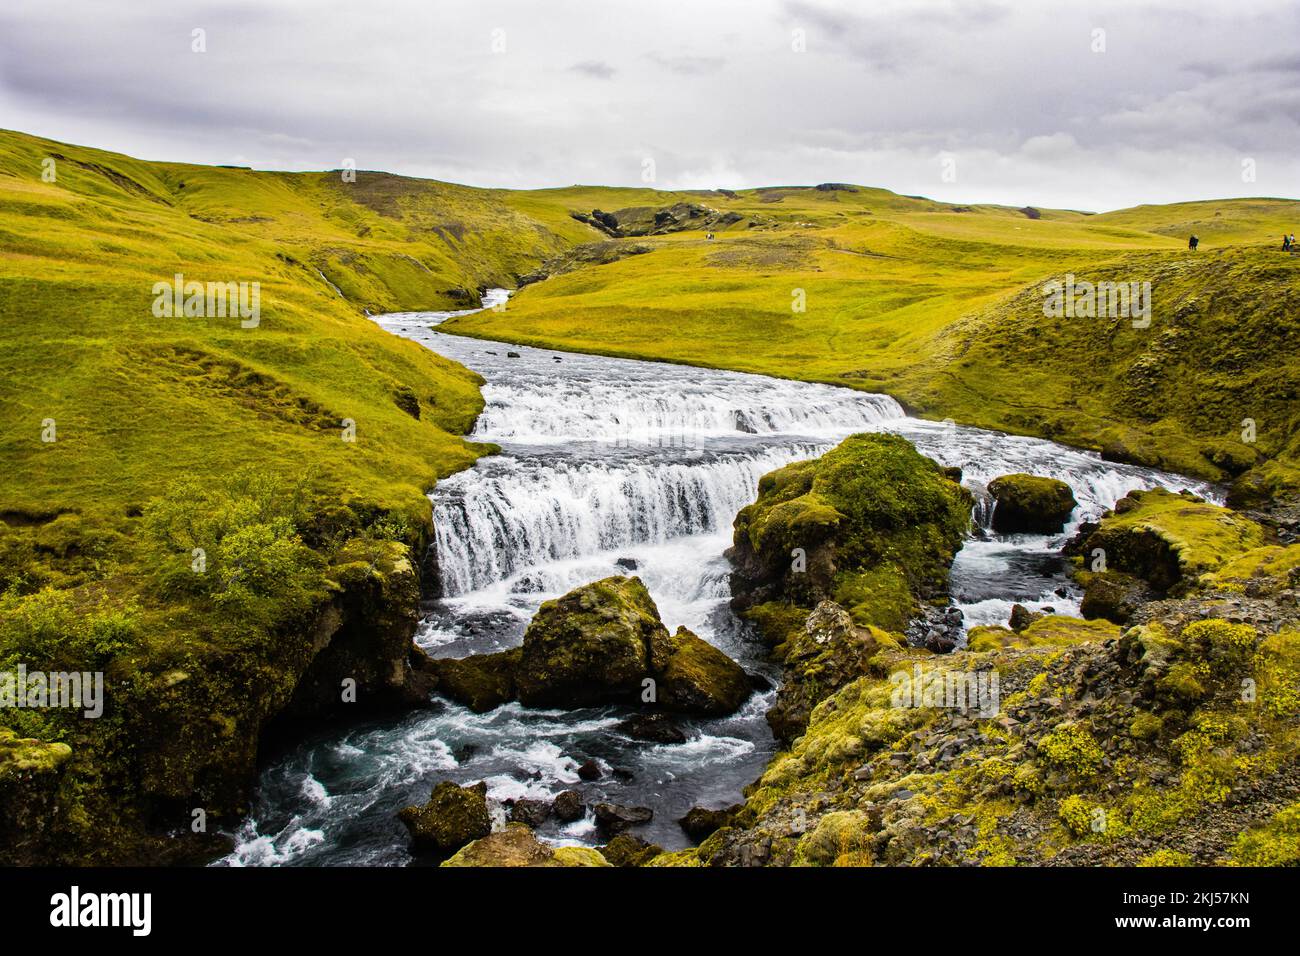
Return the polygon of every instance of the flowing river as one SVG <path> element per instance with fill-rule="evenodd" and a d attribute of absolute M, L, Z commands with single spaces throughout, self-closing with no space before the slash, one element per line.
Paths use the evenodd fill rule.
<path fill-rule="evenodd" d="M 891 431 L 902 435 L 939 463 L 962 468 L 965 484 L 980 495 L 988 480 L 1014 471 L 1050 476 L 1069 482 L 1080 505 L 1063 535 L 993 535 L 986 502 L 977 506 L 970 538 L 953 564 L 952 595 L 968 626 L 1006 622 L 1013 603 L 1076 615 L 1078 600 L 1058 551 L 1078 522 L 1094 516 L 1134 489 L 1161 485 L 1218 498 L 1204 483 L 1134 466 L 1104 462 L 1097 456 L 1046 441 L 908 418 L 891 397 L 754 375 L 558 352 L 439 334 L 432 328 L 455 313 L 404 313 L 374 317 L 378 323 L 484 375 L 486 405 L 471 438 L 499 443 L 503 452 L 441 482 L 432 495 L 441 594 L 428 603 L 416 640 L 431 656 L 458 657 L 516 646 L 539 603 L 604 576 L 634 572 L 645 582 L 670 631 L 683 624 L 755 673 L 780 681 L 762 646 L 728 608 L 728 563 L 724 557 L 735 513 L 754 499 L 760 476 L 791 461 L 817 456 L 857 431 Z M 531 710 L 512 703 L 482 715 L 440 698 L 433 709 L 321 733 L 274 760 L 261 774 L 252 812 L 236 835 L 237 849 L 221 862 L 230 865 L 404 865 L 412 861 L 397 810 L 424 801 L 437 781 L 486 782 L 490 799 L 549 798 L 566 789 L 579 789 L 588 805 L 602 801 L 653 808 L 653 821 L 632 831 L 671 850 L 688 844 L 676 821 L 695 805 L 721 807 L 741 801 L 741 789 L 759 776 L 776 748 L 763 716 L 775 692 L 755 693 L 740 712 L 723 719 L 682 719 L 688 742 L 660 744 L 631 739 L 615 730 L 627 709 Z M 550 843 L 601 843 L 589 813 L 571 825 L 550 821 L 537 832 Z M 601 779 L 584 783 L 576 771 L 588 759 L 602 767 Z M 493 289 L 483 304 L 501 302 L 506 293 Z"/>

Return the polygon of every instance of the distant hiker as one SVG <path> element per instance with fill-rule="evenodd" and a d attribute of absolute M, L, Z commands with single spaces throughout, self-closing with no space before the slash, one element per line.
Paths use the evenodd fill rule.
<path fill-rule="evenodd" d="M 1289 249 L 1294 253 L 1297 247 L 1296 244 L 1296 240 L 1293 233 L 1288 236 L 1289 242 Z"/>
<path fill-rule="evenodd" d="M 714 239 L 714 235 L 712 232 L 708 232 L 706 236 L 707 240 L 712 240 Z"/>
<path fill-rule="evenodd" d="M 1284 233 L 1282 250 L 1285 252 L 1289 252 L 1292 246 L 1292 237 Z"/>
<path fill-rule="evenodd" d="M 1189 239 L 1188 248 L 1192 251 L 1196 251 L 1198 247 L 1199 241 L 1198 237 L 1192 234 Z"/>

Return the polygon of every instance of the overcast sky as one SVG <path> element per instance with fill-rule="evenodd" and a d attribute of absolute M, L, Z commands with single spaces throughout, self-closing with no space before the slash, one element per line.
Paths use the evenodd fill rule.
<path fill-rule="evenodd" d="M 0 0 L 0 126 L 148 158 L 300 170 L 356 166 L 486 186 L 640 185 L 649 159 L 659 187 L 742 187 L 846 181 L 950 200 L 1104 210 L 1148 202 L 1258 195 L 1300 197 L 1300 2 L 1285 0 L 644 0 Z M 199 29 L 207 52 L 193 52 Z"/>

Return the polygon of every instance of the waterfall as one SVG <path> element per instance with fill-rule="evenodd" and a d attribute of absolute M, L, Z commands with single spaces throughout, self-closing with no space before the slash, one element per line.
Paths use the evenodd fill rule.
<path fill-rule="evenodd" d="M 563 458 L 492 458 L 443 482 L 434 496 L 436 544 L 443 596 L 456 596 L 501 581 L 526 568 L 628 546 L 666 542 L 674 538 L 729 529 L 736 513 L 753 499 L 761 476 L 794 460 L 814 457 L 828 449 L 830 444 L 794 443 L 755 452 L 706 455 L 678 460 L 632 456 L 605 461 Z"/>

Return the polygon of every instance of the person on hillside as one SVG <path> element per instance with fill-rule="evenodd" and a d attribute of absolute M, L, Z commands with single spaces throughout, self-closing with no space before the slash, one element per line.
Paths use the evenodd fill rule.
<path fill-rule="evenodd" d="M 1289 252 L 1292 246 L 1292 237 L 1284 233 L 1282 250 L 1285 252 Z"/>
<path fill-rule="evenodd" d="M 1296 240 L 1293 232 L 1288 236 L 1289 242 L 1289 249 L 1293 254 L 1296 250 Z"/>
<path fill-rule="evenodd" d="M 1198 247 L 1199 241 L 1198 237 L 1195 235 L 1191 235 L 1189 239 L 1188 247 L 1190 251 L 1196 251 Z"/>

